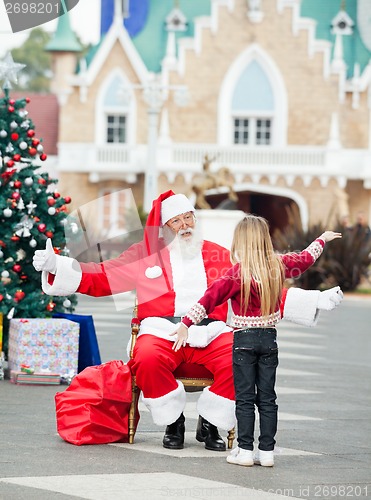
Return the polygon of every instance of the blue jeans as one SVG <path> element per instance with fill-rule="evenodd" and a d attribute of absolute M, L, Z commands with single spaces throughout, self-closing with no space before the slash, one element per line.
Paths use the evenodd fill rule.
<path fill-rule="evenodd" d="M 244 330 L 234 332 L 233 351 L 233 368 L 236 404 L 236 415 L 238 426 L 238 446 L 243 449 L 253 450 L 255 418 L 255 404 L 259 412 L 260 427 L 259 450 L 270 451 L 274 449 L 277 426 L 277 419 L 278 407 L 276 403 L 275 382 L 278 363 L 278 349 L 276 341 L 276 328 L 249 328 Z"/>

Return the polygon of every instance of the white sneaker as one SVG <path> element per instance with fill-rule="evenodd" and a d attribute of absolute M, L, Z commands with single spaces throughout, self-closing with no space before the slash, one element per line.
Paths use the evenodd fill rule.
<path fill-rule="evenodd" d="M 255 455 L 254 458 L 254 462 L 255 464 L 267 467 L 273 467 L 274 465 L 274 452 L 272 451 L 268 451 L 258 450 Z"/>
<path fill-rule="evenodd" d="M 253 451 L 251 450 L 247 450 L 236 447 L 236 448 L 232 450 L 226 459 L 228 463 L 233 464 L 244 466 L 252 466 L 254 463 L 253 455 Z"/>

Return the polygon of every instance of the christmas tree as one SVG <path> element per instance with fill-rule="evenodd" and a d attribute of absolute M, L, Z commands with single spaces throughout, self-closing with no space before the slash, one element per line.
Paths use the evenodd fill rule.
<path fill-rule="evenodd" d="M 69 254 L 65 247 L 65 226 L 67 222 L 67 205 L 72 201 L 68 196 L 63 197 L 52 188 L 58 181 L 49 177 L 48 172 L 40 171 L 42 163 L 47 158 L 41 139 L 37 138 L 34 125 L 27 112 L 28 98 L 13 100 L 10 94 L 10 80 L 16 81 L 16 73 L 24 66 L 13 62 L 12 58 L 8 55 L 4 62 L 0 63 L 0 79 L 6 80 L 3 86 L 4 93 L 0 98 L 0 269 L 1 273 L 0 290 L 0 312 L 4 317 L 4 333 L 6 333 L 8 320 L 13 317 L 32 318 L 50 317 L 55 312 L 72 312 L 77 302 L 76 296 L 64 297 L 51 297 L 43 293 L 41 287 L 41 275 L 33 268 L 32 261 L 35 250 L 45 248 L 47 238 L 51 238 L 55 252 L 62 255 Z M 6 340 L 3 349 L 6 351 Z"/>

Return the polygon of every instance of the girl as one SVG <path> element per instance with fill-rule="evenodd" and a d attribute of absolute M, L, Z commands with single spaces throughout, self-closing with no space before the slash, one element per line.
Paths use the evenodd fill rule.
<path fill-rule="evenodd" d="M 263 466 L 274 466 L 273 453 L 277 428 L 277 409 L 275 388 L 276 370 L 278 363 L 278 349 L 276 341 L 276 324 L 280 318 L 279 305 L 284 279 L 290 277 L 297 277 L 312 265 L 321 254 L 325 243 L 341 237 L 341 233 L 326 231 L 302 252 L 279 255 L 275 253 L 269 232 L 268 222 L 260 216 L 248 215 L 236 226 L 231 249 L 231 259 L 233 266 L 225 275 L 212 283 L 203 296 L 189 311 L 178 328 L 172 335 L 178 334 L 173 347 L 176 352 L 186 343 L 189 326 L 198 323 L 214 310 L 216 306 L 231 298 L 232 313 L 230 325 L 234 330 L 233 355 L 233 368 L 236 403 L 236 415 L 238 427 L 238 447 L 233 450 L 227 458 L 227 463 L 250 466 L 257 463 Z M 259 410 L 260 430 L 258 452 L 254 459 L 253 452 L 255 414 L 255 404 Z"/>

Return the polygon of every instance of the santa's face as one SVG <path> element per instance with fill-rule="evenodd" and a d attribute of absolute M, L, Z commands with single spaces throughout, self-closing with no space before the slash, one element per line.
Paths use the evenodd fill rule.
<path fill-rule="evenodd" d="M 167 220 L 166 226 L 169 227 L 173 234 L 178 236 L 179 239 L 186 240 L 192 238 L 193 230 L 195 226 L 195 218 L 193 212 L 187 212 L 172 218 L 168 222 Z"/>

